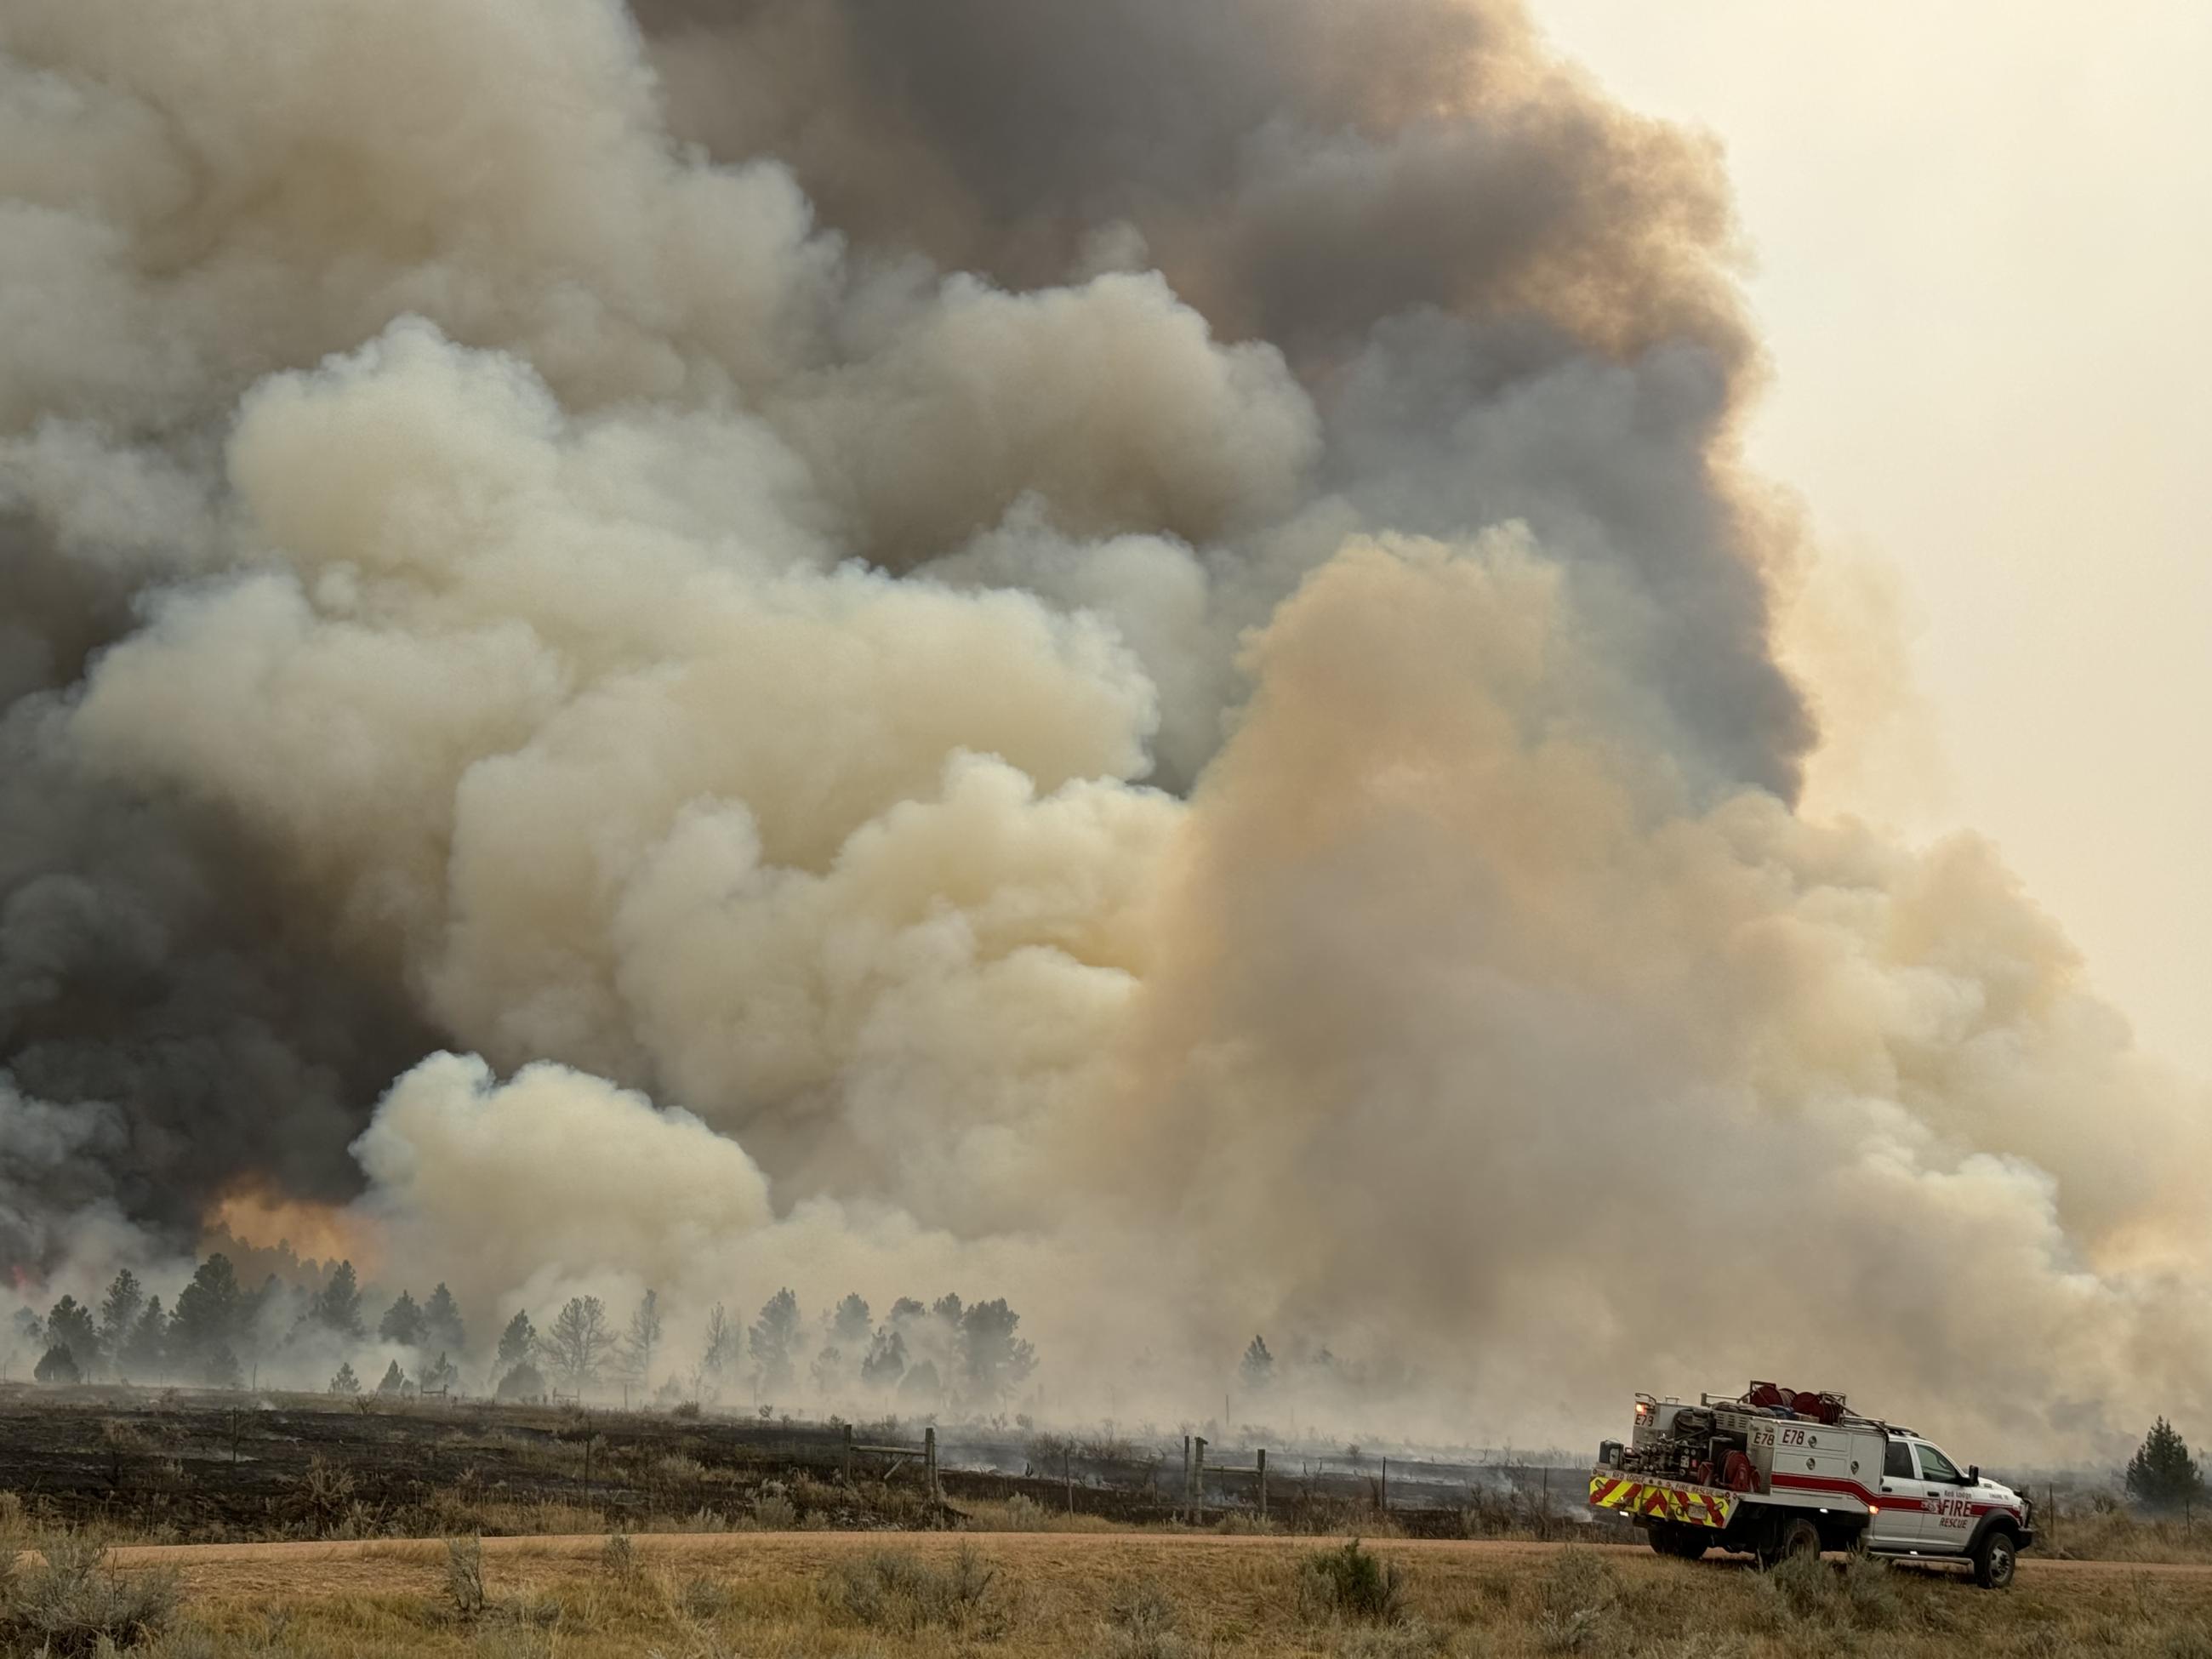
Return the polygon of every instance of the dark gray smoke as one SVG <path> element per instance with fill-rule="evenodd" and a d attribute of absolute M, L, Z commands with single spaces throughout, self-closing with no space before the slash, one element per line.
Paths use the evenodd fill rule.
<path fill-rule="evenodd" d="M 67 1245 L 69 1220 L 100 1201 L 184 1247 L 196 1240 L 210 1197 L 246 1182 L 315 1200 L 343 1200 L 359 1188 L 359 1175 L 345 1149 L 390 1079 L 438 1041 L 398 994 L 330 947 L 318 908 L 299 902 L 268 848 L 226 814 L 160 790 L 87 777 L 60 741 L 61 705 L 36 692 L 17 699 L 0 724 L 0 1039 L 7 1079 L 0 1090 L 0 1264 L 45 1267 Z"/>
<path fill-rule="evenodd" d="M 1724 272 L 1733 223 L 1714 156 L 1692 138 L 1616 108 L 1534 47 L 1518 4 L 1479 0 L 643 0 L 677 130 L 726 158 L 787 157 L 829 220 L 875 249 L 908 248 L 1022 288 L 1127 262 L 1158 267 L 1224 333 L 1282 345 L 1319 398 L 1330 439 L 1321 479 L 1368 520 L 1445 537 L 1519 517 L 1581 573 L 1649 686 L 1663 689 L 1665 734 L 1725 785 L 1748 781 L 1791 795 L 1813 730 L 1802 699 L 1772 661 L 1768 577 L 1795 561 L 1789 523 L 1746 511 L 1726 468 L 1728 428 L 1758 362 Z"/>

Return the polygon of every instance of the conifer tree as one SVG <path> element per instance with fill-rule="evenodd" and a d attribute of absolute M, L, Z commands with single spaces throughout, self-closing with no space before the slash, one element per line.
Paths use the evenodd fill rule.
<path fill-rule="evenodd" d="M 381 1340 L 410 1347 L 420 1346 L 424 1340 L 426 1321 L 423 1311 L 407 1290 L 404 1288 L 380 1320 L 378 1334 Z"/>
<path fill-rule="evenodd" d="M 445 1282 L 438 1283 L 422 1306 L 424 1327 L 421 1345 L 441 1349 L 459 1356 L 466 1347 L 465 1327 L 457 1303 Z"/>
<path fill-rule="evenodd" d="M 2128 1492 L 2146 1507 L 2158 1510 L 2173 1510 L 2202 1500 L 2206 1493 L 2202 1473 L 2182 1436 L 2162 1417 L 2158 1419 L 2125 1469 L 2125 1483 Z"/>

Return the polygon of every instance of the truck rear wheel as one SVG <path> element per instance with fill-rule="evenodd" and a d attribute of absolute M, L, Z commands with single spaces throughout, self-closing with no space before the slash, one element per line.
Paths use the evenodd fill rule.
<path fill-rule="evenodd" d="M 1703 1528 L 1678 1522 L 1654 1522 L 1647 1527 L 1647 1540 L 1653 1550 L 1663 1556 L 1687 1560 L 1699 1560 L 1706 1554 L 1710 1541 L 1709 1530 Z"/>
<path fill-rule="evenodd" d="M 1768 1549 L 1761 1553 L 1760 1560 L 1763 1566 L 1771 1568 L 1794 1559 L 1817 1559 L 1822 1550 L 1822 1541 L 1817 1527 L 1809 1518 L 1797 1516 L 1783 1522 L 1775 1534 Z"/>
<path fill-rule="evenodd" d="M 2000 1528 L 1992 1528 L 1975 1547 L 1972 1556 L 1975 1581 L 1980 1587 L 2002 1589 L 2008 1587 L 2014 1579 L 2018 1550 L 2010 1533 Z"/>

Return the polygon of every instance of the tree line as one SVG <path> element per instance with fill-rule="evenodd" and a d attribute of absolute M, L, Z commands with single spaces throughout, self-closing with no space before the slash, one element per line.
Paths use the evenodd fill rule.
<path fill-rule="evenodd" d="M 597 1296 L 572 1297 L 543 1332 L 520 1310 L 501 1333 L 496 1356 L 497 1392 L 504 1398 L 537 1397 L 559 1388 L 580 1395 L 615 1378 L 667 1400 L 690 1398 L 713 1405 L 743 1396 L 764 1413 L 797 1392 L 818 1399 L 895 1399 L 927 1410 L 950 1401 L 976 1409 L 994 1409 L 1017 1393 L 1036 1367 L 1035 1347 L 1018 1334 L 1020 1316 L 1002 1298 L 969 1304 L 950 1293 L 931 1304 L 901 1297 L 878 1323 L 867 1301 L 854 1292 L 841 1299 L 811 1331 L 795 1292 L 787 1286 L 769 1297 L 749 1325 L 732 1317 L 723 1303 L 709 1310 L 699 1352 L 687 1362 L 657 1373 L 665 1323 L 657 1293 L 649 1289 L 622 1327 Z"/>
<path fill-rule="evenodd" d="M 827 1401 L 894 1401 L 925 1411 L 949 1403 L 992 1411 L 1016 1395 L 1036 1367 L 1034 1346 L 1018 1334 L 1021 1316 L 1002 1298 L 967 1304 L 956 1293 L 930 1302 L 899 1297 L 879 1322 L 860 1295 L 849 1293 L 810 1325 L 795 1292 L 787 1286 L 769 1297 L 748 1324 L 718 1304 L 708 1312 L 697 1350 L 672 1357 L 660 1297 L 650 1288 L 622 1321 L 596 1295 L 569 1297 L 541 1330 L 526 1309 L 515 1311 L 501 1330 L 490 1361 L 494 1391 L 502 1398 L 543 1398 L 557 1391 L 580 1395 L 619 1384 L 646 1396 L 718 1403 L 744 1399 L 762 1411 L 799 1395 Z M 14 1319 L 17 1342 L 37 1354 L 36 1380 L 59 1385 L 109 1378 L 240 1388 L 268 1360 L 295 1376 L 303 1365 L 337 1359 L 326 1388 L 343 1395 L 368 1391 L 352 1363 L 372 1330 L 356 1268 L 341 1261 L 319 1288 L 308 1289 L 271 1276 L 248 1289 L 225 1254 L 205 1259 L 168 1309 L 128 1268 L 118 1272 L 96 1310 L 63 1295 L 43 1317 L 25 1308 Z M 442 1281 L 420 1301 L 404 1287 L 374 1322 L 375 1338 L 412 1356 L 413 1373 L 391 1358 L 374 1391 L 389 1395 L 453 1389 L 469 1351 L 468 1328 L 455 1297 Z"/>
<path fill-rule="evenodd" d="M 369 1335 L 357 1273 L 349 1261 L 339 1263 L 319 1290 L 306 1290 L 271 1276 L 255 1290 L 242 1285 L 228 1257 L 217 1253 L 202 1262 L 169 1309 L 127 1268 L 118 1273 L 96 1310 L 64 1294 L 42 1318 L 27 1308 L 15 1316 L 15 1337 L 40 1353 L 33 1374 L 39 1382 L 64 1383 L 112 1378 L 145 1382 L 181 1380 L 222 1388 L 242 1387 L 249 1364 L 308 1347 L 364 1342 Z M 445 1387 L 458 1373 L 453 1358 L 465 1350 L 466 1329 L 455 1298 L 442 1281 L 421 1304 L 404 1290 L 376 1326 L 380 1339 L 428 1355 L 420 1370 L 422 1386 Z"/>

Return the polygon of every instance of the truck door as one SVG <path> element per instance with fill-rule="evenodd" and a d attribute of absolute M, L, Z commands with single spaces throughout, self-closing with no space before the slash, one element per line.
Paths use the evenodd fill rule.
<path fill-rule="evenodd" d="M 1972 1533 L 1975 1507 L 1971 1499 L 1972 1489 L 1965 1484 L 1964 1476 L 1941 1450 L 1924 1442 L 1914 1442 L 1925 1498 L 1922 1530 L 1923 1553 L 1963 1553 Z"/>
<path fill-rule="evenodd" d="M 1869 1548 L 1901 1552 L 1925 1549 L 1924 1507 L 1927 1487 L 1915 1467 L 1911 1446 L 1903 1439 L 1889 1438 L 1885 1442 L 1883 1467 L 1878 1486 L 1878 1511 L 1869 1521 L 1867 1540 Z"/>

